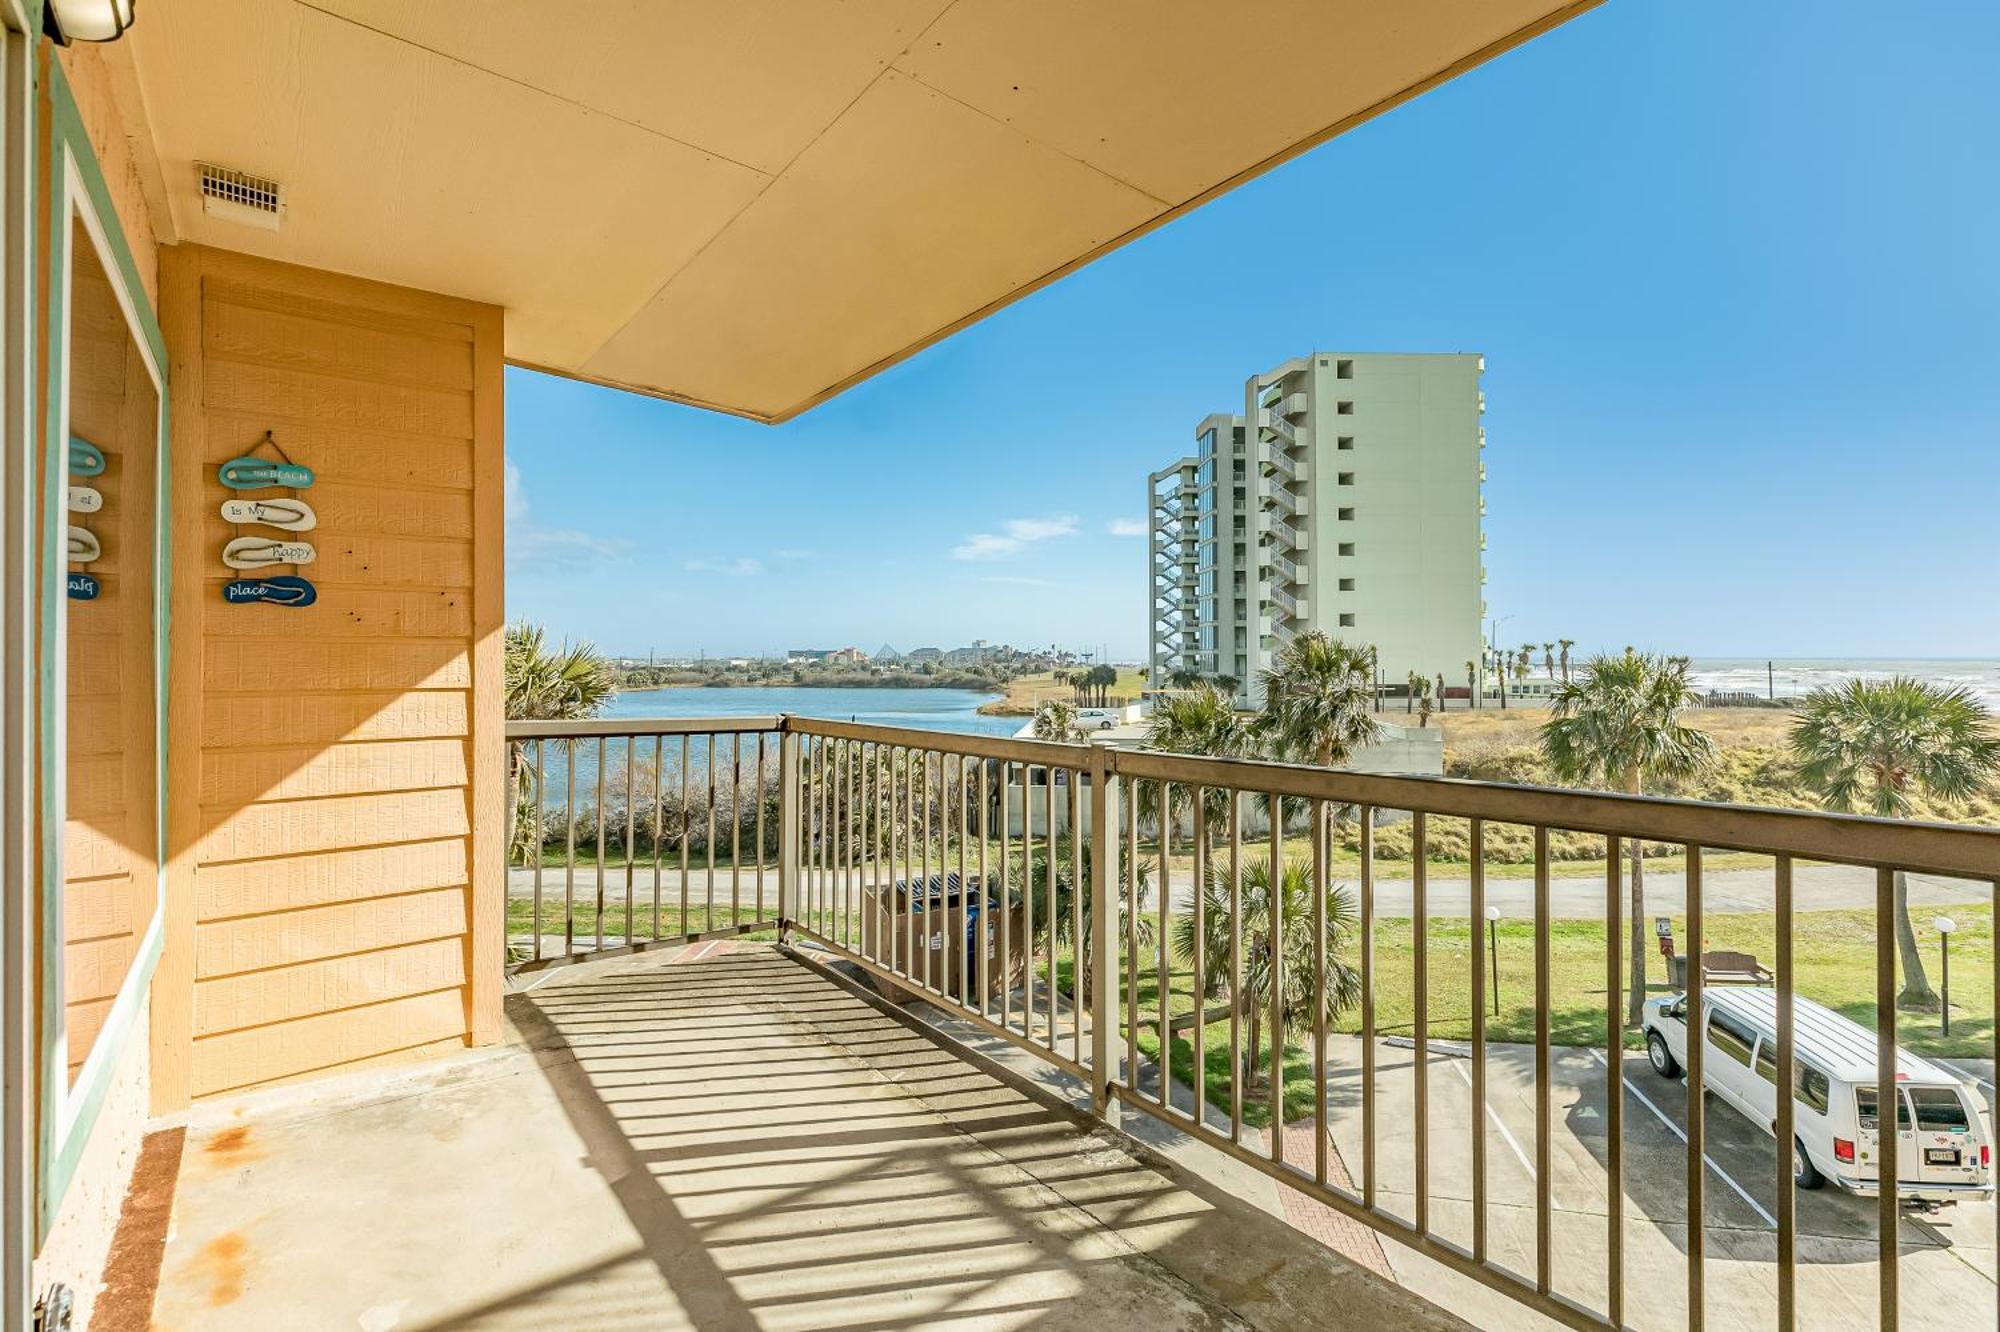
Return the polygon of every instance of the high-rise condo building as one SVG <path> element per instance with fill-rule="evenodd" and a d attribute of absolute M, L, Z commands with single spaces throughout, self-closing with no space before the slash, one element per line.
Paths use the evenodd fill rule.
<path fill-rule="evenodd" d="M 1245 707 L 1261 702 L 1257 676 L 1287 641 L 1311 628 L 1377 650 L 1382 681 L 1398 687 L 1413 670 L 1461 687 L 1483 648 L 1483 357 L 1474 354 L 1314 354 L 1248 379 L 1242 415 L 1207 416 L 1196 428 L 1196 452 L 1149 477 L 1151 678 L 1158 688 L 1185 674 L 1232 678 Z"/>

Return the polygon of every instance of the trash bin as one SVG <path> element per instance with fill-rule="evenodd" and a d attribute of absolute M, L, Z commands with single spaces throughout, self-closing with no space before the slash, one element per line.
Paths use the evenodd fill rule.
<path fill-rule="evenodd" d="M 1004 986 L 994 920 L 999 909 L 998 900 L 975 879 L 961 880 L 955 872 L 868 889 L 868 909 L 862 912 L 860 950 L 865 958 L 950 994 L 977 1000 L 980 957 L 985 956 L 988 992 L 997 994 Z M 888 997 L 904 1003 L 915 996 L 896 984 L 871 976 L 875 988 Z"/>

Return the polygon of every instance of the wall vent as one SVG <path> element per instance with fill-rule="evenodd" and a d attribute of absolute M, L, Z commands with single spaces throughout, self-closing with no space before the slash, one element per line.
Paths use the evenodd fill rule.
<path fill-rule="evenodd" d="M 209 216 L 274 231 L 278 229 L 284 212 L 284 188 L 278 181 L 206 163 L 197 163 L 204 212 Z"/>

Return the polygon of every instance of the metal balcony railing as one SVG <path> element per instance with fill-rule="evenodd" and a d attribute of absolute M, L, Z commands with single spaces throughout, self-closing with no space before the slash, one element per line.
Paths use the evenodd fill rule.
<path fill-rule="evenodd" d="M 1634 839 L 1674 846 L 1684 858 L 1687 936 L 1704 940 L 1704 856 L 1717 850 L 1768 858 L 1774 898 L 1775 1085 L 1792 1088 L 1797 1064 L 1794 868 L 1806 862 L 1861 867 L 1873 885 L 1874 1074 L 1881 1087 L 1898 1084 L 1896 876 L 1906 870 L 1975 881 L 1989 901 L 2000 900 L 2000 830 L 1309 767 L 778 717 L 726 720 L 508 723 L 521 810 L 512 896 L 534 904 L 509 914 L 510 966 L 527 967 L 754 929 L 772 929 L 805 957 L 844 963 L 1081 1079 L 1100 1117 L 1120 1107 L 1171 1127 L 1511 1300 L 1575 1329 L 1626 1328 L 1628 1309 L 1660 1300 L 1660 1273 L 1633 1265 L 1628 1222 L 1648 1201 L 1625 1178 L 1640 1149 L 1625 1129 L 1622 1060 L 1601 1057 L 1602 1119 L 1576 1158 L 1601 1171 L 1605 1210 L 1595 1218 L 1554 1204 L 1557 1108 L 1553 1011 L 1553 836 L 1584 834 L 1598 847 L 1604 944 L 1591 984 L 1603 987 L 1595 1036 L 1621 1052 L 1628 969 L 1625 860 Z M 1433 839 L 1455 838 L 1471 867 L 1464 921 L 1486 918 L 1489 830 L 1526 828 L 1532 849 L 1533 1133 L 1516 1151 L 1531 1168 L 1533 1233 L 1517 1272 L 1502 1257 L 1489 1178 L 1488 959 L 1479 944 L 1438 951 L 1427 869 Z M 1433 1112 L 1433 981 L 1468 993 L 1470 1117 L 1461 1143 Z M 1790 1151 L 1773 1151 L 1775 1325 L 1786 1330 L 1848 1315 L 1800 1309 L 1799 1223 Z M 1648 1137 L 1644 1159 L 1678 1155 L 1688 1217 L 1703 1218 L 1708 1179 L 1703 1041 L 1688 1041 L 1686 1130 L 1678 1147 Z M 1408 958 L 1389 971 L 1378 957 L 1379 832 L 1392 818 L 1407 847 Z M 1408 1115 L 1383 1123 L 1380 1001 L 1395 986 L 1411 995 Z M 1878 1326 L 1899 1325 L 1899 1189 L 1874 1197 Z M 1710 1222 L 1682 1227 L 1688 1326 L 1703 1325 Z M 1287 1036 L 1310 1044 L 1293 1062 L 1318 1090 L 1294 1116 L 1313 1136 L 1305 1155 L 1286 1153 Z M 1349 985 L 1359 1022 L 1355 1066 L 1335 1069 L 1328 993 Z M 1917 1147 L 1886 1132 L 1877 1146 L 1880 1179 L 1910 1181 Z M 1594 1224 L 1603 1255 L 1581 1270 L 1568 1256 Z M 1704 967 L 1687 968 L 1687 1011 L 1703 1013 Z M 1792 1097 L 1778 1096 L 1776 1142 L 1790 1142 L 1795 1126 Z M 1255 991 L 1275 958 L 1304 979 Z M 1406 1189 L 1382 1158 L 1386 1132 L 1415 1187 Z M 1462 1167 L 1467 1191 L 1435 1187 L 1438 1169 Z M 1336 850 L 1349 844 L 1357 858 L 1336 876 Z M 1346 1151 L 1335 1152 L 1335 1106 L 1343 1116 Z M 1246 1124 L 1249 1109 L 1274 1126 L 1267 1135 Z M 1575 1289 L 1579 1269 L 1596 1280 L 1594 1292 Z M 1558 1251 L 1571 1287 L 1557 1289 Z"/>
<path fill-rule="evenodd" d="M 1263 496 L 1264 507 L 1275 515 L 1289 517 L 1298 514 L 1304 506 L 1304 498 L 1284 486 L 1275 486 L 1265 492 Z"/>

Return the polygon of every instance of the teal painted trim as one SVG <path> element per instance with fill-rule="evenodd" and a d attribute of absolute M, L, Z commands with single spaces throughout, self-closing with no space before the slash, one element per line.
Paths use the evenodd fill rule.
<path fill-rule="evenodd" d="M 143 285 L 100 166 L 81 119 L 80 111 L 59 62 L 48 62 L 51 117 L 51 150 L 69 149 L 73 156 L 84 191 L 108 239 L 119 277 L 138 318 L 142 335 L 164 383 L 167 357 L 162 331 Z M 67 202 L 61 182 L 62 157 L 51 152 L 55 218 L 59 218 Z"/>
<path fill-rule="evenodd" d="M 62 1198 L 91 1139 L 93 1129 L 119 1065 L 162 951 L 164 935 L 163 913 L 157 912 L 93 1048 L 68 1095 L 64 1111 L 70 1118 L 70 1129 L 62 1137 L 47 1174 L 63 1186 L 58 1190 L 46 1190 L 40 1223 L 43 1236 L 53 1227 Z"/>
<path fill-rule="evenodd" d="M 166 712 L 169 473 L 169 416 L 165 341 L 66 77 L 56 60 L 39 61 L 48 95 L 46 154 L 49 166 L 47 285 L 44 446 L 46 478 L 42 493 L 44 575 L 40 591 L 40 761 L 42 838 L 40 1073 L 38 1242 L 49 1233 L 92 1130 L 158 960 L 163 938 L 166 809 Z M 62 784 L 66 776 L 56 745 L 56 710 L 63 704 L 54 657 L 66 601 L 62 539 L 67 448 L 66 395 L 71 213 L 73 202 L 86 204 L 104 237 L 110 262 L 158 378 L 155 605 L 156 811 L 156 907 L 149 931 L 73 1089 L 69 1087 L 57 1040 L 63 1028 Z M 83 199 L 71 199 L 72 170 Z"/>

